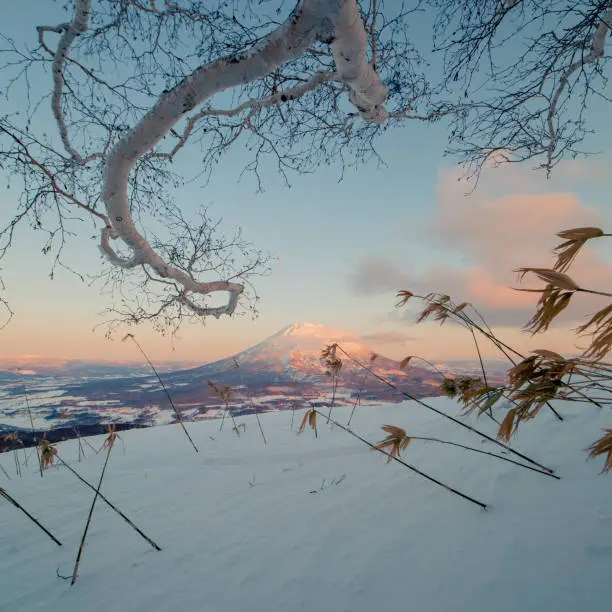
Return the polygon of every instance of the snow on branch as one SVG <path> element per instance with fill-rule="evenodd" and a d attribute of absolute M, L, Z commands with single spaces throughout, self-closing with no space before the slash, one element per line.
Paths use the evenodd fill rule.
<path fill-rule="evenodd" d="M 219 92 L 264 78 L 280 66 L 302 55 L 316 42 L 330 42 L 336 60 L 337 78 L 349 88 L 349 98 L 366 121 L 382 122 L 389 116 L 383 106 L 388 92 L 366 59 L 367 38 L 356 0 L 301 0 L 287 21 L 246 52 L 231 54 L 199 67 L 173 88 L 163 93 L 150 111 L 111 150 L 106 159 L 103 196 L 111 226 L 102 229 L 101 248 L 113 264 L 126 268 L 142 265 L 151 268 L 160 279 L 169 279 L 182 286 L 180 300 L 196 314 L 219 316 L 233 313 L 243 285 L 226 281 L 200 282 L 184 271 L 167 263 L 153 248 L 136 227 L 131 216 L 128 189 L 130 173 L 138 161 L 155 147 L 186 114 Z M 189 294 L 205 295 L 225 290 L 230 296 L 225 306 L 210 308 L 197 305 Z M 249 102 L 226 114 L 238 113 L 247 108 L 283 102 L 283 93 L 265 100 Z M 133 251 L 130 258 L 121 258 L 110 245 L 110 240 L 119 238 Z M 332 75 L 321 73 L 299 88 L 294 93 L 302 95 Z M 179 144 L 179 149 L 187 139 L 198 116 L 189 121 Z"/>
<path fill-rule="evenodd" d="M 596 62 L 604 56 L 605 48 L 605 38 L 609 31 L 612 31 L 612 6 L 606 10 L 595 30 L 593 37 L 590 52 L 571 64 L 565 71 L 561 77 L 558 85 L 551 99 L 547 116 L 547 126 L 550 140 L 547 149 L 547 161 L 546 166 L 549 172 L 552 168 L 554 156 L 557 144 L 557 132 L 554 124 L 554 120 L 561 95 L 568 86 L 570 76 L 588 64 Z"/>
<path fill-rule="evenodd" d="M 307 82 L 260 99 L 254 99 L 248 100 L 233 109 L 203 109 L 188 120 L 185 128 L 177 143 L 173 148 L 170 153 L 163 153 L 158 155 L 172 160 L 179 151 L 186 143 L 194 128 L 201 119 L 208 116 L 218 116 L 233 117 L 247 110 L 256 111 L 268 106 L 273 106 L 285 102 L 297 99 L 303 96 L 313 90 L 324 82 L 337 81 L 338 79 L 336 73 L 329 71 L 319 71 L 310 79 Z"/>
<path fill-rule="evenodd" d="M 372 64 L 368 62 L 366 52 L 368 44 L 366 32 L 356 2 L 344 2 L 341 8 L 338 23 L 334 31 L 334 36 L 331 46 L 339 78 L 343 82 L 350 88 L 349 99 L 358 110 L 364 120 L 379 123 L 386 121 L 389 117 L 384 105 L 387 98 L 387 89 L 381 81 Z"/>
<path fill-rule="evenodd" d="M 54 57 L 52 65 L 53 91 L 51 99 L 51 105 L 54 117 L 57 123 L 61 139 L 65 149 L 77 163 L 84 164 L 101 157 L 101 154 L 95 154 L 85 158 L 72 146 L 62 109 L 62 98 L 65 81 L 64 76 L 64 65 L 69 54 L 70 48 L 75 39 L 87 32 L 91 8 L 91 0 L 76 0 L 74 18 L 71 23 L 65 23 L 58 26 L 38 26 L 39 41 L 42 47 Z M 44 32 L 50 32 L 62 34 L 54 54 L 44 41 Z"/>

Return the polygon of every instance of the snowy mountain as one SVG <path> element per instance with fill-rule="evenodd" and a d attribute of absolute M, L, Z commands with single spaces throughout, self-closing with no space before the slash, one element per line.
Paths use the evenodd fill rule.
<path fill-rule="evenodd" d="M 289 325 L 263 341 L 239 353 L 213 363 L 189 369 L 163 373 L 162 378 L 174 402 L 186 420 L 217 418 L 225 408 L 223 401 L 208 383 L 232 388 L 231 409 L 237 413 L 269 411 L 302 407 L 306 401 L 322 402 L 329 396 L 331 385 L 326 366 L 321 361 L 321 351 L 328 344 L 337 343 L 350 355 L 405 391 L 419 397 L 439 395 L 440 373 L 429 367 L 411 364 L 402 370 L 396 361 L 380 356 L 376 356 L 351 333 L 312 323 L 302 323 Z M 23 393 L 25 383 L 37 430 L 49 430 L 53 425 L 57 438 L 74 435 L 74 428 L 95 427 L 101 423 L 116 422 L 146 425 L 173 422 L 176 417 L 165 393 L 152 371 L 145 376 L 131 371 L 129 376 L 95 376 L 85 379 L 67 374 L 63 378 L 43 377 L 5 379 L 0 390 L 0 430 L 11 431 L 17 427 L 23 432 L 22 440 L 35 436 L 31 433 Z M 337 379 L 336 404 L 351 404 L 357 401 L 373 404 L 405 399 L 338 350 L 337 355 L 343 362 Z"/>
<path fill-rule="evenodd" d="M 256 371 L 289 376 L 294 380 L 306 380 L 314 375 L 319 377 L 325 374 L 326 368 L 321 363 L 321 352 L 328 344 L 337 343 L 349 354 L 377 371 L 412 378 L 416 375 L 427 374 L 430 378 L 434 373 L 434 368 L 414 366 L 408 369 L 410 376 L 406 376 L 396 361 L 378 355 L 374 361 L 370 360 L 375 353 L 357 341 L 356 336 L 345 331 L 333 329 L 323 325 L 311 323 L 294 323 L 282 329 L 262 342 L 237 354 L 201 367 L 181 373 L 176 373 L 170 377 L 178 380 L 182 376 L 198 372 L 215 373 L 235 372 L 238 367 L 251 372 Z M 339 351 L 337 356 L 343 360 L 340 377 L 346 379 L 357 373 L 363 374 L 363 370 Z"/>
<path fill-rule="evenodd" d="M 598 475 L 603 461 L 586 462 L 584 449 L 610 424 L 609 412 L 586 405 L 558 404 L 567 421 L 559 422 L 546 411 L 522 427 L 514 445 L 560 474 L 559 481 L 497 459 L 457 448 L 413 440 L 401 458 L 439 480 L 490 505 L 486 512 L 370 449 L 338 428 L 319 423 L 318 438 L 309 429 L 298 437 L 294 433 L 303 413 L 288 412 L 260 416 L 268 444 L 263 443 L 254 415 L 237 418 L 247 429 L 239 436 L 216 421 L 186 424 L 200 451 L 195 455 L 178 425 L 125 432 L 111 453 L 102 492 L 163 549 L 156 551 L 107 506 L 98 500 L 75 586 L 59 577 L 71 575 L 93 494 L 64 467 L 50 468 L 42 480 L 36 469 L 36 455 L 30 448 L 30 464 L 18 478 L 11 455 L 0 455 L 10 480 L 0 471 L 0 484 L 64 544 L 59 548 L 16 508 L 0 497 L 0 609 L 7 612 L 168 612 L 215 611 L 360 612 L 413 610 L 417 612 L 574 612 L 607 609 L 612 591 L 612 475 Z M 356 433 L 373 443 L 382 439 L 381 424 L 391 423 L 405 428 L 408 433 L 445 439 L 491 451 L 497 447 L 414 404 L 407 403 L 358 409 L 351 425 Z M 91 482 L 97 482 L 105 457 L 85 445 L 85 457 L 80 462 L 77 439 L 58 444 L 59 455 Z M 459 407 L 448 399 L 436 398 L 430 403 L 458 417 Z M 347 422 L 351 407 L 333 409 L 338 422 Z M 490 420 L 470 421 L 492 434 L 495 426 Z M 88 438 L 94 448 L 100 447 L 104 437 Z"/>
<path fill-rule="evenodd" d="M 321 360 L 321 352 L 329 344 L 338 343 L 346 353 L 378 374 L 416 396 L 428 396 L 439 395 L 440 374 L 432 368 L 412 364 L 402 370 L 398 362 L 375 354 L 359 342 L 355 336 L 347 332 L 312 323 L 301 323 L 289 325 L 260 343 L 227 358 L 193 369 L 169 374 L 165 377 L 181 405 L 191 405 L 202 399 L 202 389 L 209 380 L 221 385 L 248 389 L 249 395 L 258 402 L 258 409 L 289 408 L 305 397 L 318 401 L 326 398 L 330 391 L 331 384 L 327 366 Z M 392 393 L 388 386 L 367 372 L 339 349 L 336 356 L 342 360 L 342 366 L 338 374 L 337 400 L 340 404 L 353 402 L 356 395 L 374 402 L 401 401 L 402 397 Z"/>

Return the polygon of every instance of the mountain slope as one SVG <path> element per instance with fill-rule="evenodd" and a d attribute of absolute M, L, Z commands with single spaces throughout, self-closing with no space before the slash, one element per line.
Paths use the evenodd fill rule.
<path fill-rule="evenodd" d="M 366 364 L 375 372 L 417 397 L 439 395 L 440 374 L 431 368 L 414 365 L 401 369 L 396 361 L 378 355 L 372 362 L 373 353 L 349 333 L 310 323 L 289 325 L 265 340 L 233 356 L 197 368 L 161 373 L 175 405 L 180 408 L 185 419 L 213 418 L 222 415 L 225 404 L 209 386 L 209 381 L 219 387 L 228 386 L 232 388 L 231 407 L 237 413 L 288 409 L 303 406 L 306 400 L 321 402 L 330 394 L 331 382 L 321 361 L 321 351 L 328 343 L 337 342 L 353 357 Z M 173 421 L 176 417 L 164 391 L 154 375 L 140 376 L 133 374 L 124 377 L 60 380 L 55 388 L 51 379 L 41 380 L 37 386 L 35 377 L 28 380 L 28 394 L 37 428 L 45 429 L 40 422 L 45 419 L 48 430 L 52 425 L 62 429 L 62 435 L 73 435 L 73 428 L 111 422 L 159 424 Z M 337 379 L 336 404 L 354 403 L 358 394 L 360 401 L 375 403 L 401 400 L 402 396 L 392 393 L 388 386 L 366 372 L 339 351 L 343 363 Z M 23 379 L 7 383 L 0 392 L 0 426 L 29 429 L 23 398 Z"/>
<path fill-rule="evenodd" d="M 336 342 L 352 356 L 386 377 L 414 383 L 422 382 L 422 389 L 412 389 L 419 394 L 426 390 L 430 392 L 439 385 L 440 376 L 433 368 L 411 365 L 404 370 L 400 369 L 398 362 L 378 355 L 371 361 L 375 353 L 359 343 L 356 337 L 346 332 L 311 323 L 291 324 L 263 341 L 233 356 L 194 369 L 169 374 L 168 379 L 174 382 L 183 382 L 195 377 L 215 377 L 227 384 L 227 378 L 237 385 L 240 377 L 267 376 L 277 382 L 308 382 L 324 380 L 327 368 L 321 361 L 321 353 L 324 347 Z M 355 391 L 362 386 L 376 388 L 381 385 L 370 377 L 364 376 L 364 371 L 339 351 L 337 356 L 342 359 L 342 367 L 339 373 L 340 382 L 353 387 Z"/>
<path fill-rule="evenodd" d="M 154 552 L 125 522 L 101 503 L 97 506 L 75 587 L 56 575 L 70 576 L 92 495 L 63 468 L 51 469 L 42 480 L 31 463 L 23 478 L 0 479 L 2 485 L 65 543 L 59 549 L 10 504 L 0 502 L 0 558 L 1 610 L 13 612 L 108 612 L 155 612 L 203 610 L 230 612 L 282 610 L 286 612 L 371 612 L 375 610 L 433 612 L 492 610 L 499 612 L 605 610 L 609 603 L 612 554 L 612 490 L 609 477 L 597 475 L 602 462 L 585 462 L 584 449 L 609 422 L 609 413 L 581 405 L 560 405 L 567 421 L 560 423 L 543 413 L 520 430 L 517 447 L 558 471 L 563 480 L 556 481 L 486 457 L 451 448 L 413 441 L 403 458 L 450 485 L 492 505 L 486 513 L 373 452 L 345 433 L 320 423 L 318 439 L 309 431 L 297 437 L 290 431 L 291 415 L 286 412 L 261 416 L 269 444 L 263 445 L 254 417 L 244 417 L 246 432 L 238 438 L 228 427 L 218 433 L 218 422 L 204 422 L 187 425 L 201 452 L 194 455 L 178 426 L 122 432 L 123 445 L 113 450 L 103 487 L 103 492 L 164 549 Z M 412 403 L 359 409 L 353 422 L 356 432 L 375 442 L 382 438 L 381 424 L 392 423 L 406 428 L 409 433 L 444 438 L 489 449 L 476 438 Z M 59 445 L 59 453 L 94 482 L 105 458 L 86 449 L 87 457 L 78 464 L 76 440 Z M 434 405 L 457 414 L 458 406 L 440 397 Z M 349 408 L 336 408 L 337 419 L 346 423 Z M 7 471 L 13 466 L 5 455 L 0 458 Z M 103 438 L 89 439 L 98 447 Z"/>

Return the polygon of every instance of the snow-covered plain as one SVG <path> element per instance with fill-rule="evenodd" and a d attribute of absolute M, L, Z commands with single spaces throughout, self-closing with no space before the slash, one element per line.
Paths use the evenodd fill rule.
<path fill-rule="evenodd" d="M 523 427 L 513 444 L 558 472 L 561 482 L 488 457 L 430 443 L 412 442 L 402 457 L 428 473 L 490 505 L 486 512 L 372 451 L 344 432 L 320 422 L 318 439 L 310 430 L 295 436 L 303 411 L 297 412 L 291 432 L 291 411 L 261 415 L 268 443 L 264 445 L 254 417 L 239 418 L 248 428 L 238 439 L 227 420 L 221 433 L 218 420 L 186 424 L 201 452 L 195 454 L 177 425 L 128 431 L 113 450 L 102 491 L 164 549 L 157 553 L 105 504 L 98 502 L 77 582 L 73 587 L 55 574 L 70 575 L 93 493 L 62 467 L 49 469 L 42 481 L 31 462 L 22 479 L 15 476 L 12 457 L 0 454 L 0 461 L 12 477 L 10 481 L 0 472 L 0 484 L 65 543 L 60 549 L 12 506 L 0 499 L 0 610 L 14 612 L 109 612 L 271 611 L 330 612 L 414 611 L 419 612 L 572 612 L 607 609 L 612 596 L 612 476 L 599 475 L 602 461 L 587 462 L 585 449 L 610 423 L 610 412 L 581 405 L 559 406 L 567 419 L 561 424 L 545 413 Z M 388 423 L 404 427 L 409 434 L 437 436 L 492 451 L 495 446 L 410 402 L 359 409 L 351 427 L 374 443 L 385 437 L 379 426 Z M 86 447 L 87 457 L 78 464 L 76 439 L 58 445 L 60 455 L 92 482 L 97 479 L 104 457 Z M 457 415 L 458 408 L 452 401 L 438 398 L 430 402 Z M 334 416 L 345 424 L 351 408 L 337 408 Z M 477 425 L 492 434 L 494 424 L 481 419 Z M 89 439 L 98 447 L 104 437 Z"/>

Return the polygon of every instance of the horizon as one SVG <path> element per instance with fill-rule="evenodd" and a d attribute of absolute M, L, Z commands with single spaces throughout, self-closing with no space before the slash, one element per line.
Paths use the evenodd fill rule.
<path fill-rule="evenodd" d="M 454 159 L 445 156 L 448 126 L 444 119 L 435 123 L 406 122 L 381 134 L 377 147 L 380 160 L 371 159 L 354 169 L 344 169 L 340 160 L 334 158 L 311 174 L 290 173 L 286 182 L 268 161 L 261 167 L 262 188 L 254 177 L 242 178 L 242 170 L 251 161 L 246 146 L 232 148 L 207 181 L 201 177 L 199 144 L 187 145 L 177 159 L 187 181 L 171 193 L 189 217 L 204 203 L 214 218 L 222 218 L 221 230 L 230 234 L 241 226 L 245 238 L 276 257 L 270 275 L 253 280 L 261 297 L 256 320 L 237 315 L 185 325 L 174 338 L 157 334 L 150 325 L 117 329 L 115 341 L 106 341 L 101 312 L 108 304 L 108 295 L 93 281 L 100 270 L 100 255 L 86 227 L 66 248 L 66 258 L 78 265 L 84 280 L 62 267 L 56 270 L 53 281 L 49 277 L 52 261 L 39 254 L 45 237 L 19 227 L 1 268 L 6 296 L 16 316 L 0 333 L 1 355 L 43 354 L 73 359 L 131 360 L 138 357 L 133 348 L 117 341 L 128 331 L 134 332 L 153 359 L 211 361 L 239 351 L 274 333 L 290 320 L 310 320 L 372 338 L 372 349 L 396 358 L 411 352 L 428 359 L 469 359 L 472 355 L 471 338 L 456 328 L 429 323 L 414 325 L 414 311 L 394 310 L 397 290 L 448 293 L 456 302 L 471 301 L 499 333 L 522 352 L 545 346 L 562 353 L 576 351 L 574 329 L 597 302 L 597 298 L 579 296 L 548 336 L 532 338 L 520 331 L 533 312 L 534 296 L 512 290 L 519 285 L 513 271 L 520 266 L 551 266 L 557 231 L 587 225 L 610 226 L 609 194 L 612 190 L 609 153 L 561 160 L 548 179 L 544 172 L 534 170 L 534 161 L 496 166 L 494 160 L 483 168 L 477 184 L 466 180 Z M 585 286 L 612 286 L 612 245 L 589 243 L 570 273 Z M 584 150 L 605 151 L 611 134 L 604 101 L 594 99 L 589 106 L 590 119 L 598 129 L 585 136 Z M 5 26 L 17 40 L 37 41 L 28 5 L 21 3 L 10 12 Z M 36 117 L 43 131 L 56 139 L 58 126 L 46 104 Z M 59 8 L 51 2 L 40 5 L 40 22 L 56 23 Z M 14 87 L 6 109 L 17 112 L 27 103 L 24 91 Z M 4 210 L 17 206 L 19 188 L 3 191 Z M 48 91 L 50 76 L 32 84 L 38 93 Z M 430 44 L 423 30 L 411 33 L 424 49 Z"/>
<path fill-rule="evenodd" d="M 210 365 L 214 363 L 240 354 L 245 351 L 287 331 L 311 326 L 322 332 L 321 341 L 321 350 L 327 341 L 334 339 L 342 346 L 343 342 L 354 342 L 369 350 L 374 354 L 400 361 L 408 354 L 391 357 L 384 352 L 375 350 L 368 343 L 373 336 L 355 334 L 348 330 L 331 328 L 322 324 L 308 321 L 292 323 L 282 327 L 275 332 L 235 352 L 226 354 L 212 360 L 184 359 L 170 359 L 158 358 L 151 360 L 158 364 L 183 366 L 192 365 Z M 28 366 L 35 366 L 53 368 L 60 368 L 64 365 L 79 363 L 97 365 L 133 366 L 147 364 L 142 356 L 129 359 L 97 358 L 95 356 L 84 358 L 73 358 L 47 354 L 28 354 L 6 355 L 0 353 L 0 370 L 9 371 L 13 370 L 23 374 L 19 370 Z M 474 355 L 456 359 L 432 359 L 441 363 L 448 362 L 470 363 L 478 361 L 478 355 Z M 486 361 L 490 363 L 508 363 L 504 358 L 497 355 L 486 357 Z"/>

